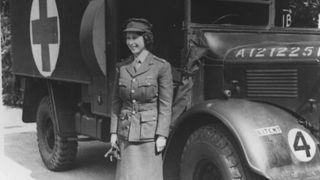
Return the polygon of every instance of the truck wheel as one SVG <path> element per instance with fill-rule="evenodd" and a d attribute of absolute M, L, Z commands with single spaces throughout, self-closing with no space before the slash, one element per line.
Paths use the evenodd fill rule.
<path fill-rule="evenodd" d="M 235 180 L 233 179 L 241 180 L 245 180 L 252 179 L 248 177 L 250 173 L 249 171 L 246 172 L 245 164 L 241 161 L 240 156 L 240 150 L 238 149 L 236 144 L 224 129 L 221 125 L 209 125 L 200 128 L 193 133 L 188 139 L 183 151 L 181 163 L 181 168 L 180 175 L 181 179 L 186 180 Z"/>
<path fill-rule="evenodd" d="M 45 96 L 41 101 L 37 110 L 37 114 L 36 118 L 37 122 L 37 135 L 39 151 L 42 159 L 47 168 L 54 171 L 61 171 L 65 170 L 70 169 L 75 159 L 77 151 L 77 141 L 68 141 L 65 137 L 61 137 L 57 134 L 56 125 L 54 118 L 52 108 L 49 97 Z"/>

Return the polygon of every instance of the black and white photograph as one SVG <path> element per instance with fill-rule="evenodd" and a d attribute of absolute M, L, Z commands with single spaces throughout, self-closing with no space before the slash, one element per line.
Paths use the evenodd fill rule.
<path fill-rule="evenodd" d="M 320 180 L 320 0 L 1 0 L 1 44 L 0 147 L 0 180 L 197 180 Z"/>

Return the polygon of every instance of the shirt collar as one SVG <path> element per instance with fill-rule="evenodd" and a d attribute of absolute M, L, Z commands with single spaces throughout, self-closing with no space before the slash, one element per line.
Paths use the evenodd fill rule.
<path fill-rule="evenodd" d="M 149 51 L 145 49 L 144 49 L 136 58 L 135 56 L 135 61 L 141 60 L 140 61 L 142 64 L 148 55 L 149 53 Z"/>

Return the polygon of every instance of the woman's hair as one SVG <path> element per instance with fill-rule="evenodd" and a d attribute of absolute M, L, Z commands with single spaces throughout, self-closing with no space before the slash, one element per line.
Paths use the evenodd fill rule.
<path fill-rule="evenodd" d="M 145 46 L 148 51 L 151 51 L 153 48 L 153 43 L 154 41 L 153 34 L 150 30 L 150 32 L 144 32 L 142 35 L 144 40 Z"/>
<path fill-rule="evenodd" d="M 143 37 L 146 49 L 149 51 L 151 51 L 153 49 L 154 37 L 152 31 L 151 32 L 152 25 L 148 20 L 141 18 L 131 18 L 127 20 L 124 25 L 124 29 L 130 22 L 135 22 L 142 23 L 146 24 L 149 28 L 150 30 L 144 32 L 140 31 L 142 32 L 137 31 L 133 31 L 133 33 L 137 33 L 138 35 Z M 124 37 L 125 37 L 127 32 L 124 32 Z"/>

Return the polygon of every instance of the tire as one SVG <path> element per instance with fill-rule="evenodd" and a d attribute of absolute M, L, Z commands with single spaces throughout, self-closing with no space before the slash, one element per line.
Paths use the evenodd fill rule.
<path fill-rule="evenodd" d="M 78 144 L 77 141 L 68 141 L 67 138 L 61 137 L 57 134 L 57 129 L 53 114 L 52 107 L 51 102 L 50 104 L 50 100 L 46 95 L 41 101 L 38 107 L 37 112 L 36 118 L 37 126 L 37 134 L 38 146 L 41 157 L 45 165 L 49 170 L 56 171 L 60 171 L 67 170 L 71 168 L 76 157 Z"/>
<path fill-rule="evenodd" d="M 245 164 L 241 159 L 241 152 L 229 134 L 225 131 L 223 126 L 219 125 L 209 125 L 200 128 L 193 133 L 188 139 L 183 151 L 181 162 L 180 180 L 185 180 L 247 180 L 251 179 L 252 173 L 248 171 Z"/>

